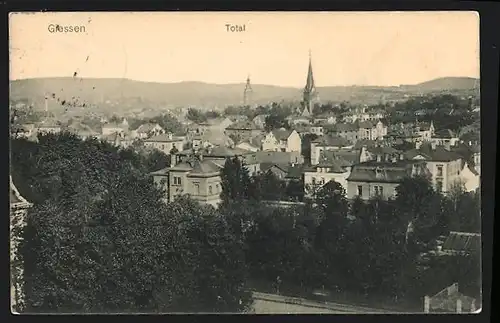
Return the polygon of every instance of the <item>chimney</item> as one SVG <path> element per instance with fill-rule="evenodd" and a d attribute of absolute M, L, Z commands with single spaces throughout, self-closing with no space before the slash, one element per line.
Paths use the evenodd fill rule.
<path fill-rule="evenodd" d="M 377 162 L 381 162 L 382 160 L 382 156 L 379 154 L 377 154 L 376 159 Z"/>
<path fill-rule="evenodd" d="M 404 154 L 400 154 L 399 157 L 400 160 L 404 160 Z"/>
<path fill-rule="evenodd" d="M 174 154 L 171 154 L 170 157 L 170 167 L 174 167 L 176 165 L 177 161 L 177 156 L 174 152 Z"/>

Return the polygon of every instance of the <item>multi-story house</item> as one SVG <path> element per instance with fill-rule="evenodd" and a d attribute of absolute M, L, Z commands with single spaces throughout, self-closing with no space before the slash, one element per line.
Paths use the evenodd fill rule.
<path fill-rule="evenodd" d="M 384 199 L 394 198 L 396 195 L 396 189 L 403 179 L 419 175 L 424 176 L 428 176 L 428 171 L 424 161 L 420 160 L 404 160 L 401 155 L 399 159 L 394 155 L 390 161 L 385 160 L 384 156 L 378 156 L 376 160 L 362 163 L 353 166 L 350 174 L 347 180 L 347 198 L 352 199 L 358 196 L 364 200 L 368 200 L 374 197 L 379 196 Z"/>
<path fill-rule="evenodd" d="M 326 127 L 326 132 L 338 136 L 342 137 L 353 143 L 355 143 L 358 139 L 358 128 L 356 124 L 352 123 L 338 123 L 330 127 Z"/>
<path fill-rule="evenodd" d="M 209 160 L 215 163 L 223 168 L 227 158 L 231 158 L 238 157 L 248 170 L 250 174 L 258 173 L 260 170 L 260 163 L 257 157 L 257 153 L 237 148 L 233 148 L 222 146 L 217 146 L 213 147 L 209 146 L 204 148 L 198 149 L 190 149 L 177 153 L 177 157 L 179 161 L 183 161 L 188 160 L 191 156 L 196 155 L 203 155 L 203 160 Z"/>
<path fill-rule="evenodd" d="M 271 151 L 294 152 L 301 152 L 301 143 L 302 143 L 300 135 L 294 130 L 288 130 L 281 128 L 270 132 L 266 135 L 262 143 L 262 147 L 263 151 Z"/>
<path fill-rule="evenodd" d="M 451 147 L 455 146 L 459 143 L 459 139 L 457 135 L 452 131 L 448 129 L 443 129 L 445 130 L 441 130 L 435 131 L 430 140 L 431 143 L 433 147 L 439 146 L 443 146 L 450 151 Z"/>
<path fill-rule="evenodd" d="M 171 133 L 167 133 L 165 134 L 161 134 L 144 140 L 144 147 L 151 147 L 161 151 L 169 156 L 171 150 L 175 147 L 178 152 L 184 150 L 185 137 L 179 137 L 175 136 Z"/>
<path fill-rule="evenodd" d="M 137 138 L 142 139 L 148 138 L 160 135 L 165 133 L 166 132 L 159 124 L 155 123 L 147 123 L 139 126 L 136 130 L 132 131 L 132 135 Z"/>
<path fill-rule="evenodd" d="M 436 191 L 446 193 L 450 191 L 460 180 L 460 175 L 462 168 L 462 159 L 460 155 L 454 152 L 447 150 L 443 146 L 438 146 L 434 149 L 428 145 L 423 145 L 418 149 L 412 149 L 404 154 L 406 159 L 411 160 L 424 160 L 431 175 L 431 182 Z"/>
<path fill-rule="evenodd" d="M 347 193 L 347 179 L 350 174 L 352 166 L 359 162 L 359 153 L 355 151 L 351 151 L 347 152 L 343 151 L 326 151 L 321 151 L 320 157 L 317 163 L 304 171 L 304 186 L 305 194 L 309 196 L 325 184 L 333 180 L 334 181 L 340 183 Z"/>
<path fill-rule="evenodd" d="M 240 121 L 242 122 L 237 122 L 230 125 L 226 128 L 224 133 L 231 138 L 235 138 L 237 142 L 249 140 L 254 137 L 259 135 L 263 131 L 257 127 L 253 122 L 245 121 Z"/>
<path fill-rule="evenodd" d="M 343 137 L 327 135 L 327 136 L 320 137 L 316 139 L 311 141 L 311 149 L 310 147 L 311 155 L 311 164 L 316 165 L 319 161 L 320 155 L 322 151 L 332 150 L 347 149 L 353 149 L 353 144 L 349 141 Z"/>
<path fill-rule="evenodd" d="M 221 201 L 220 196 L 222 190 L 221 177 L 220 175 L 221 167 L 212 160 L 205 160 L 201 154 L 190 156 L 187 160 L 178 162 L 176 154 L 171 154 L 171 166 L 167 168 L 151 173 L 153 179 L 156 184 L 164 189 L 166 194 L 165 199 L 167 203 L 173 201 L 176 197 L 187 194 L 193 199 L 203 204 L 208 204 L 217 207 Z"/>
<path fill-rule="evenodd" d="M 369 121 L 359 122 L 358 127 L 358 139 L 379 140 L 383 139 L 386 134 L 387 136 L 387 128 L 380 120 L 377 122 Z"/>
<path fill-rule="evenodd" d="M 412 132 L 416 137 L 418 137 L 421 142 L 427 141 L 431 141 L 431 139 L 433 136 L 435 132 L 433 121 L 429 122 L 431 123 L 419 122 L 418 122 L 413 125 Z"/>

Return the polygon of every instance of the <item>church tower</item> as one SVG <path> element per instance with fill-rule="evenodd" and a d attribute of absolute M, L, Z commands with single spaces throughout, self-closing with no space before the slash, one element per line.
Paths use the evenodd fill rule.
<path fill-rule="evenodd" d="M 312 115 L 312 112 L 314 103 L 317 99 L 317 94 L 315 86 L 312 67 L 311 56 L 311 51 L 309 51 L 309 63 L 307 76 L 306 83 L 303 93 L 303 106 L 304 108 L 302 112 L 302 116 L 308 116 Z"/>
<path fill-rule="evenodd" d="M 244 106 L 248 106 L 251 105 L 253 92 L 250 81 L 250 77 L 248 75 L 244 91 L 243 98 L 243 102 Z"/>

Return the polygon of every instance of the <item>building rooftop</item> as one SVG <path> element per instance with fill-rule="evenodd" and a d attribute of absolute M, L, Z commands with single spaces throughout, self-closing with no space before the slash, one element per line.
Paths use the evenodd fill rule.
<path fill-rule="evenodd" d="M 144 140 L 146 142 L 176 142 L 183 141 L 183 138 L 175 137 L 169 134 L 161 134 Z"/>
<path fill-rule="evenodd" d="M 461 159 L 461 156 L 457 153 L 453 151 L 448 150 L 441 146 L 436 146 L 434 150 L 428 145 L 423 145 L 418 149 L 412 149 L 404 153 L 405 158 L 409 159 L 413 159 L 418 156 L 422 156 L 426 160 L 440 162 L 447 162 L 456 160 Z"/>
<path fill-rule="evenodd" d="M 321 147 L 345 147 L 352 146 L 352 143 L 348 140 L 342 137 L 338 136 L 335 136 L 328 135 L 320 137 L 319 137 L 311 142 L 316 143 L 316 146 Z"/>
<path fill-rule="evenodd" d="M 365 182 L 388 183 L 400 183 L 404 178 L 411 177 L 413 173 L 413 165 L 421 162 L 416 161 L 398 160 L 394 162 L 383 162 L 371 161 L 354 165 L 350 175 L 347 179 L 348 181 Z"/>
<path fill-rule="evenodd" d="M 294 130 L 289 130 L 282 128 L 281 129 L 277 129 L 272 131 L 272 132 L 274 136 L 277 140 L 287 140 L 293 131 Z"/>
<path fill-rule="evenodd" d="M 462 253 L 473 253 L 480 252 L 481 246 L 481 235 L 477 233 L 461 232 L 451 231 L 450 233 L 444 242 L 441 250 L 445 252 Z"/>

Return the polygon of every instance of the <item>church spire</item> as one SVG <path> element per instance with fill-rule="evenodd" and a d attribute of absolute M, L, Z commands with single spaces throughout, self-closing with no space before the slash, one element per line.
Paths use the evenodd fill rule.
<path fill-rule="evenodd" d="M 248 75 L 245 87 L 244 92 L 243 104 L 246 106 L 251 104 L 251 101 L 253 92 L 250 81 L 250 75 Z"/>
<path fill-rule="evenodd" d="M 304 109 L 302 115 L 304 116 L 308 116 L 312 114 L 313 102 L 312 102 L 316 97 L 316 91 L 313 74 L 311 54 L 311 52 L 309 49 L 309 63 L 306 82 L 303 93 L 303 99 Z"/>

